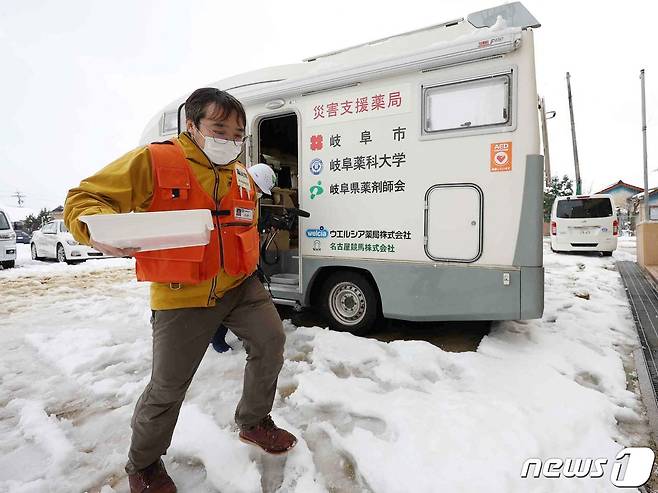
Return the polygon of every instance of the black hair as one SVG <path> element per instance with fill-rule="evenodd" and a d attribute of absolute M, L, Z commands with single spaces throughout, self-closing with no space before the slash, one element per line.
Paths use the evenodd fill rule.
<path fill-rule="evenodd" d="M 213 88 L 206 87 L 195 90 L 187 99 L 185 103 L 185 110 L 186 120 L 192 121 L 197 128 L 201 119 L 207 116 L 207 111 L 209 106 L 214 103 L 221 112 L 222 118 L 227 118 L 231 113 L 236 112 L 239 122 L 246 127 L 246 116 L 244 108 L 240 102 L 228 92 Z"/>

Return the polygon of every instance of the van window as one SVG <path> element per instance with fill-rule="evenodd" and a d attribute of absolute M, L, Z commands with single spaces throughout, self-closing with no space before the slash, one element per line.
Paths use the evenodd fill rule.
<path fill-rule="evenodd" d="M 161 135 L 166 135 L 172 133 L 178 132 L 178 111 L 174 110 L 173 111 L 167 112 L 163 114 L 162 118 Z"/>
<path fill-rule="evenodd" d="M 425 132 L 434 132 L 481 127 L 496 125 L 505 125 L 510 123 L 510 75 L 505 75 L 497 76 L 448 84 L 426 88 L 424 93 L 425 115 Z"/>
<path fill-rule="evenodd" d="M 10 229 L 9 221 L 3 212 L 0 212 L 0 230 L 5 230 Z"/>
<path fill-rule="evenodd" d="M 558 202 L 557 209 L 557 218 L 568 218 L 572 219 L 579 218 L 590 218 L 609 217 L 613 215 L 612 205 L 610 199 L 604 198 L 593 198 L 589 199 L 578 199 L 562 200 Z"/>

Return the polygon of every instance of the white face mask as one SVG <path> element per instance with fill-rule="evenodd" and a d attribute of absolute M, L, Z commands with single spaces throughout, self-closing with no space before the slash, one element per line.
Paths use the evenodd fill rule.
<path fill-rule="evenodd" d="M 204 145 L 203 150 L 213 164 L 222 166 L 230 163 L 238 157 L 242 149 L 242 145 L 229 140 L 204 136 L 199 129 L 197 131 L 204 139 Z"/>

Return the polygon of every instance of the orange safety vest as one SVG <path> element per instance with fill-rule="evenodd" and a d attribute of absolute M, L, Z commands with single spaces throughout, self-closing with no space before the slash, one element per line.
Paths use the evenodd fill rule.
<path fill-rule="evenodd" d="M 199 209 L 208 209 L 212 211 L 215 231 L 211 232 L 210 241 L 207 245 L 141 252 L 135 253 L 137 280 L 167 283 L 198 283 L 216 276 L 221 265 L 230 276 L 249 275 L 256 270 L 259 258 L 259 234 L 255 220 L 256 202 L 255 185 L 243 166 L 236 163 L 233 174 L 230 191 L 221 199 L 218 210 L 215 201 L 202 187 L 196 179 L 179 144 L 174 142 L 149 144 L 153 174 L 153 196 L 148 212 Z"/>

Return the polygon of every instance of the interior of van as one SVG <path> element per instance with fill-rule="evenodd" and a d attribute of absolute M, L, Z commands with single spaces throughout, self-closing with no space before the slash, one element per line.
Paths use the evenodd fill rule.
<path fill-rule="evenodd" d="M 277 177 L 277 185 L 273 188 L 271 197 L 264 195 L 260 201 L 260 210 L 261 224 L 267 224 L 270 217 L 283 215 L 285 208 L 299 208 L 299 192 L 298 187 L 299 167 L 298 122 L 296 113 L 290 113 L 262 118 L 257 124 L 257 147 L 255 151 L 254 162 L 266 163 L 274 169 Z M 299 280 L 299 233 L 298 222 L 296 219 L 291 231 L 279 230 L 273 240 L 266 232 L 260 241 L 265 242 L 260 265 L 273 283 L 286 284 L 297 287 Z"/>

